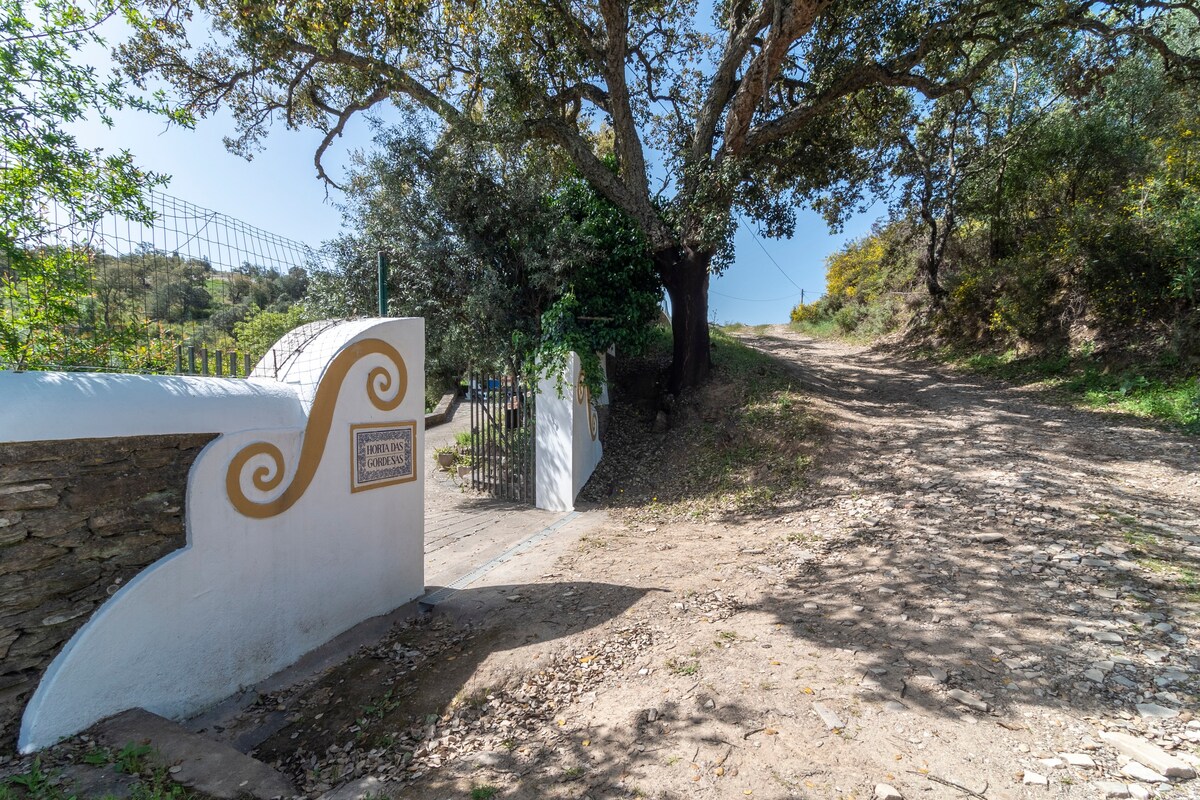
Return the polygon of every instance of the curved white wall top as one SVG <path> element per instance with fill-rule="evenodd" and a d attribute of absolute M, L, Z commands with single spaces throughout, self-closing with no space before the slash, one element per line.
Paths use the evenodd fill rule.
<path fill-rule="evenodd" d="M 182 433 L 226 433 L 252 429 L 303 427 L 307 415 L 296 387 L 272 381 L 176 376 L 62 372 L 0 372 L 0 441 L 30 441 L 97 438 Z"/>

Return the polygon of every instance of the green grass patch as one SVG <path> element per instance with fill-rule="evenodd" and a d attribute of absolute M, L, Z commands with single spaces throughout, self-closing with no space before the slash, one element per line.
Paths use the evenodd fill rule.
<path fill-rule="evenodd" d="M 836 320 L 826 317 L 816 319 L 789 323 L 788 327 L 793 331 L 818 338 L 833 339 L 851 344 L 862 345 L 869 344 L 876 340 L 882 333 L 875 332 L 863 333 L 856 329 L 847 329 Z"/>
<path fill-rule="evenodd" d="M 1011 351 L 1004 353 L 957 353 L 941 352 L 940 357 L 975 373 L 991 375 L 1015 383 L 1036 383 L 1061 392 L 1073 402 L 1085 407 L 1128 414 L 1170 423 L 1191 434 L 1200 434 L 1200 376 L 1180 372 L 1174 364 L 1151 363 L 1141 368 L 1108 368 L 1093 359 L 1062 354 L 1050 356 L 1022 357 Z"/>
<path fill-rule="evenodd" d="M 790 323 L 789 327 L 794 331 L 822 338 L 845 338 L 846 334 L 842 332 L 835 322 L 827 317 L 816 320 Z"/>
<path fill-rule="evenodd" d="M 689 677 L 698 674 L 700 670 L 700 665 L 698 661 L 681 659 L 673 657 L 666 661 L 665 665 L 671 673 L 680 676 Z"/>
<path fill-rule="evenodd" d="M 702 391 L 700 418 L 693 432 L 694 457 L 690 458 L 683 478 L 689 496 L 706 498 L 710 507 L 749 513 L 770 510 L 781 497 L 793 494 L 800 489 L 811 459 L 806 446 L 814 422 L 786 370 L 772 357 L 748 347 L 720 330 L 712 331 L 714 374 L 711 384 Z"/>
<path fill-rule="evenodd" d="M 1123 532 L 1123 537 L 1126 543 L 1137 550 L 1145 551 L 1157 545 L 1157 538 L 1147 532 L 1135 529 L 1128 529 Z"/>
<path fill-rule="evenodd" d="M 761 324 L 749 325 L 738 322 L 733 322 L 718 326 L 714 326 L 712 330 L 719 330 L 724 333 L 729 334 L 742 333 L 749 332 L 758 335 L 766 334 L 773 325 L 767 323 Z"/>
<path fill-rule="evenodd" d="M 205 279 L 205 288 L 210 294 L 214 298 L 224 301 L 226 298 L 228 290 L 228 280 L 222 275 L 215 275 Z"/>
<path fill-rule="evenodd" d="M 1190 603 L 1200 602 L 1200 573 L 1194 567 L 1171 560 L 1150 556 L 1137 558 L 1137 564 L 1144 569 L 1156 575 L 1173 589 L 1181 594 Z"/>
<path fill-rule="evenodd" d="M 629 508 L 655 520 L 708 518 L 728 515 L 771 513 L 800 494 L 810 462 L 815 420 L 787 367 L 778 360 L 743 344 L 723 329 L 711 329 L 713 371 L 709 381 L 683 398 L 671 414 L 669 431 L 660 436 L 648 431 L 654 411 L 615 404 L 602 461 L 584 496 L 607 505 Z"/>
<path fill-rule="evenodd" d="M 1180 554 L 1168 548 L 1158 535 L 1118 516 L 1118 521 L 1131 526 L 1122 531 L 1123 540 L 1130 546 L 1129 556 L 1143 569 L 1155 575 L 1189 602 L 1200 602 L 1200 568 L 1192 560 L 1181 560 Z"/>
<path fill-rule="evenodd" d="M 390 689 L 379 698 L 373 699 L 364 705 L 362 709 L 362 714 L 357 724 L 364 729 L 374 721 L 382 720 L 386 716 L 401 706 L 401 699 L 395 695 L 394 690 Z"/>
<path fill-rule="evenodd" d="M 171 780 L 166 766 L 150 766 L 148 760 L 153 751 L 149 746 L 130 744 L 118 751 L 102 748 L 91 751 L 82 758 L 83 763 L 100 768 L 111 767 L 114 771 L 140 776 L 130 789 L 130 800 L 196 800 L 196 796 Z M 56 771 L 43 768 L 40 758 L 35 758 L 26 770 L 0 780 L 0 800 L 86 800 L 71 792 L 70 783 L 59 780 Z M 100 800 L 109 800 L 107 795 Z"/>

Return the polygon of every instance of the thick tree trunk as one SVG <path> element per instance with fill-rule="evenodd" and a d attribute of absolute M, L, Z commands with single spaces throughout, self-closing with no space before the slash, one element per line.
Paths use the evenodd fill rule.
<path fill-rule="evenodd" d="M 923 214 L 929 231 L 924 262 L 924 268 L 927 290 L 935 303 L 939 303 L 946 293 L 945 289 L 940 284 L 939 275 L 944 249 L 946 231 L 939 232 L 939 227 L 936 219 L 930 214 Z"/>
<path fill-rule="evenodd" d="M 713 254 L 680 247 L 655 253 L 655 261 L 671 302 L 673 345 L 673 357 L 668 380 L 668 391 L 676 396 L 703 383 L 708 376 L 711 365 L 708 320 L 708 307 L 709 265 Z"/>
<path fill-rule="evenodd" d="M 937 303 L 946 296 L 947 292 L 940 284 L 938 274 L 938 268 L 936 264 L 931 264 L 927 267 L 926 274 L 926 287 L 931 298 Z"/>

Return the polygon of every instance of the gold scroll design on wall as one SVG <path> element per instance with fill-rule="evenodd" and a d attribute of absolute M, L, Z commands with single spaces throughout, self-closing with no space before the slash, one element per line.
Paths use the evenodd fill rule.
<path fill-rule="evenodd" d="M 596 410 L 592 402 L 590 390 L 586 384 L 584 372 L 581 370 L 576 387 L 576 401 L 586 405 L 590 434 L 593 441 L 597 440 L 598 432 L 598 422 Z"/>
<path fill-rule="evenodd" d="M 323 456 L 339 394 L 349 370 L 365 356 L 380 355 L 389 360 L 396 373 L 396 388 L 394 396 L 387 400 L 383 395 L 391 391 L 394 377 L 386 366 L 376 366 L 368 373 L 366 391 L 371 404 L 381 411 L 390 411 L 398 407 L 405 397 L 408 380 L 406 365 L 400 353 L 387 342 L 372 338 L 358 341 L 343 349 L 331 362 L 318 387 L 305 430 L 297 467 L 291 481 L 284 491 L 273 500 L 258 502 L 249 499 L 242 490 L 241 476 L 248 463 L 257 456 L 266 456 L 273 465 L 261 465 L 254 469 L 250 479 L 254 488 L 262 492 L 270 492 L 279 486 L 285 474 L 284 456 L 275 444 L 258 441 L 240 450 L 231 462 L 226 475 L 227 494 L 236 510 L 245 516 L 260 519 L 275 516 L 287 510 L 305 493 L 313 478 Z"/>

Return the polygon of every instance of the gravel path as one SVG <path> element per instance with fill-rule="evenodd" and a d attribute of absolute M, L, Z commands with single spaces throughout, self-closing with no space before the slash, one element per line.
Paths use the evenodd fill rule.
<path fill-rule="evenodd" d="M 671 596 L 653 596 L 627 613 L 654 643 L 640 670 L 581 710 L 592 732 L 606 722 L 617 740 L 620 716 L 634 714 L 641 726 L 625 746 L 621 786 L 655 796 L 686 796 L 701 789 L 709 796 L 999 798 L 1198 797 L 1200 720 L 1193 720 L 1200 683 L 1197 619 L 1200 601 L 1200 452 L 1194 439 L 1125 420 L 1051 404 L 1039 394 L 860 347 L 798 335 L 781 326 L 742 341 L 787 362 L 823 424 L 823 442 L 802 502 L 773 519 L 642 526 L 566 563 L 579 574 L 621 583 L 655 582 Z"/>
<path fill-rule="evenodd" d="M 1086 753 L 1138 793 L 1153 783 L 1131 781 L 1139 768 L 1121 764 L 1113 747 L 1100 747 L 1099 727 L 1132 732 L 1178 752 L 1193 766 L 1198 762 L 1185 745 L 1200 741 L 1200 722 L 1193 721 L 1200 663 L 1195 637 L 1200 585 L 1200 450 L 1193 439 L 1096 414 L 1047 404 L 1037 395 L 841 343 L 804 337 L 779 327 L 746 343 L 789 362 L 830 424 L 811 507 L 804 513 L 816 551 L 777 566 L 802 573 L 810 584 L 802 622 L 817 639 L 837 639 L 866 658 L 860 687 L 931 714 L 983 708 L 1014 727 L 1063 715 L 1082 736 L 1059 736 L 1018 765 L 1034 783 L 1070 775 L 1059 747 Z"/>

